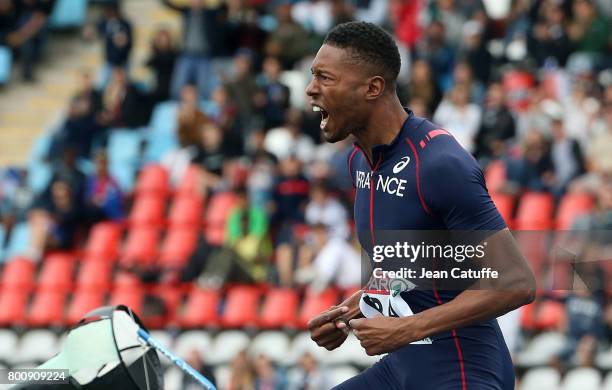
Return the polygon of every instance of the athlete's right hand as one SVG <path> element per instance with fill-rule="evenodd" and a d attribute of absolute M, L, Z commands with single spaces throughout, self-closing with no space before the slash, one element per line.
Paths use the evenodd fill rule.
<path fill-rule="evenodd" d="M 348 306 L 332 306 L 331 308 L 321 313 L 309 321 L 307 325 L 311 335 L 311 339 L 316 342 L 319 346 L 323 347 L 330 351 L 340 346 L 346 339 L 348 335 L 348 332 L 345 320 L 341 317 L 350 310 Z"/>

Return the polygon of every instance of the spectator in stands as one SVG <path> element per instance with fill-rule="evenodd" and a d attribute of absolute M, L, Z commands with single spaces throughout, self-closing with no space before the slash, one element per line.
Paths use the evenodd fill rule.
<path fill-rule="evenodd" d="M 225 87 L 228 93 L 229 97 L 236 107 L 238 119 L 245 129 L 250 130 L 252 127 L 257 125 L 254 120 L 253 115 L 254 108 L 253 105 L 253 98 L 258 90 L 258 87 L 253 69 L 253 59 L 254 53 L 247 49 L 240 49 L 234 57 L 233 64 L 235 72 L 233 76 L 226 82 Z"/>
<path fill-rule="evenodd" d="M 27 181 L 27 170 L 15 168 L 9 168 L 5 169 L 0 169 L 0 225 L 4 227 L 5 236 L 9 235 L 15 223 L 24 221 L 27 217 L 27 213 L 34 197 L 33 191 L 29 187 Z M 0 248 L 2 248 L 2 242 L 0 242 Z"/>
<path fill-rule="evenodd" d="M 311 236 L 305 247 L 302 247 L 294 277 L 295 281 L 301 284 L 308 284 L 313 291 L 322 291 L 330 285 L 334 285 L 343 288 L 348 288 L 360 285 L 361 281 L 361 266 L 360 255 L 346 239 L 332 235 L 327 226 L 323 224 L 311 225 Z"/>
<path fill-rule="evenodd" d="M 272 57 L 267 57 L 263 63 L 263 72 L 258 78 L 258 83 L 260 90 L 254 97 L 256 107 L 260 110 L 264 118 L 264 127 L 268 129 L 279 126 L 285 121 L 286 116 L 286 112 L 289 107 L 290 91 L 288 87 L 280 81 L 280 77 L 282 69 L 279 59 Z"/>
<path fill-rule="evenodd" d="M 161 28 L 155 32 L 151 44 L 151 53 L 145 65 L 150 68 L 154 74 L 155 80 L 155 84 L 153 89 L 150 94 L 152 103 L 158 103 L 170 99 L 170 89 L 172 76 L 178 54 L 174 44 L 171 32 L 166 28 Z"/>
<path fill-rule="evenodd" d="M 255 374 L 253 365 L 248 357 L 247 352 L 243 350 L 235 356 L 231 364 L 231 369 L 229 381 L 227 388 L 229 390 L 250 390 L 254 389 L 255 383 Z"/>
<path fill-rule="evenodd" d="M 505 102 L 505 98 L 503 88 L 500 83 L 493 83 L 489 87 L 485 101 L 481 124 L 476 136 L 475 157 L 482 160 L 485 164 L 488 160 L 500 158 L 506 154 L 510 143 L 515 136 L 516 130 L 514 119 Z"/>
<path fill-rule="evenodd" d="M 214 188 L 220 181 L 224 162 L 232 155 L 224 142 L 222 130 L 216 125 L 210 122 L 202 125 L 200 129 L 200 133 L 201 139 L 196 152 L 192 159 L 192 163 L 196 164 L 201 168 L 204 186 L 210 189 Z"/>
<path fill-rule="evenodd" d="M 255 204 L 265 208 L 271 200 L 272 196 L 276 168 L 278 160 L 276 156 L 264 149 L 264 134 L 263 130 L 255 130 L 250 133 L 246 147 L 248 159 L 251 166 L 249 176 L 246 183 L 251 201 Z"/>
<path fill-rule="evenodd" d="M 259 53 L 263 51 L 263 47 L 267 38 L 267 32 L 260 26 L 259 19 L 259 14 L 254 4 L 236 0 L 227 1 L 227 22 L 232 33 L 232 37 L 235 47 L 254 51 Z"/>
<path fill-rule="evenodd" d="M 225 86 L 221 85 L 213 91 L 211 98 L 215 112 L 211 115 L 211 119 L 221 128 L 223 134 L 224 142 L 227 147 L 233 154 L 240 155 L 243 153 L 244 141 L 243 128 L 239 120 L 237 107 L 231 99 Z"/>
<path fill-rule="evenodd" d="M 97 25 L 97 33 L 100 38 L 104 40 L 105 50 L 105 63 L 101 79 L 101 85 L 105 87 L 109 80 L 113 69 L 117 67 L 123 68 L 127 73 L 129 60 L 133 44 L 133 35 L 131 23 L 122 13 L 119 2 L 112 2 L 105 5 L 104 15 Z M 86 37 L 91 37 L 94 33 L 90 30 L 86 30 Z"/>
<path fill-rule="evenodd" d="M 565 25 L 566 25 L 565 14 L 561 3 L 553 1 L 544 1 L 539 8 L 538 20 L 532 26 L 528 36 L 528 51 L 534 58 L 539 66 L 545 65 L 546 60 L 552 59 L 559 65 L 564 66 L 571 49 L 570 44 Z"/>
<path fill-rule="evenodd" d="M 609 19 L 607 19 L 606 15 L 598 11 L 596 6 L 592 0 L 574 0 L 572 4 L 572 9 L 574 17 L 569 26 L 568 32 L 570 40 L 577 50 L 597 54 L 603 54 L 610 51 L 612 42 L 610 30 L 611 30 L 611 24 Z"/>
<path fill-rule="evenodd" d="M 194 348 L 189 351 L 187 358 L 185 360 L 189 365 L 197 370 L 201 374 L 209 380 L 213 385 L 217 386 L 212 366 L 208 365 L 203 359 L 198 349 Z M 190 375 L 184 373 L 181 382 L 181 389 L 186 390 L 198 390 L 202 388 L 202 385 L 194 380 Z"/>
<path fill-rule="evenodd" d="M 599 112 L 600 106 L 599 101 L 592 96 L 593 90 L 593 86 L 588 80 L 577 80 L 572 86 L 572 93 L 563 101 L 564 121 L 565 128 L 569 136 L 579 141 L 584 148 L 592 135 L 588 133 Z"/>
<path fill-rule="evenodd" d="M 508 190 L 515 191 L 525 190 L 536 191 L 548 191 L 551 187 L 554 177 L 554 168 L 550 154 L 550 147 L 548 142 L 540 132 L 535 129 L 526 134 L 522 147 L 522 156 L 515 160 L 511 160 L 507 162 L 507 175 L 508 181 L 512 188 Z"/>
<path fill-rule="evenodd" d="M 418 42 L 416 49 L 417 57 L 428 62 L 430 66 L 438 88 L 444 92 L 448 90 L 452 84 L 452 71 L 454 67 L 455 59 L 455 50 L 446 40 L 446 30 L 444 24 L 435 19 L 426 29 L 426 36 Z"/>
<path fill-rule="evenodd" d="M 595 350 L 591 344 L 600 340 L 603 335 L 603 305 L 599 298 L 589 291 L 595 286 L 585 286 L 576 290 L 568 297 L 566 302 L 567 318 L 567 330 L 568 344 L 565 353 L 566 358 L 572 363 L 582 365 L 592 365 L 592 360 Z"/>
<path fill-rule="evenodd" d="M 10 0 L 0 0 L 0 45 L 4 46 L 9 45 L 7 41 L 9 36 L 16 28 L 16 24 L 18 17 L 18 10 L 14 1 Z"/>
<path fill-rule="evenodd" d="M 348 227 L 348 215 L 346 210 L 342 204 L 331 194 L 327 185 L 323 182 L 319 182 L 312 185 L 310 191 L 310 200 L 305 209 L 305 221 L 309 224 L 313 225 L 318 224 L 323 224 L 328 228 L 330 237 L 336 238 L 347 239 L 350 234 Z"/>
<path fill-rule="evenodd" d="M 280 369 L 276 368 L 269 358 L 264 354 L 259 354 L 255 359 L 254 363 L 255 377 L 255 383 L 254 390 L 284 390 L 287 386 L 287 381 L 284 372 Z"/>
<path fill-rule="evenodd" d="M 212 121 L 209 117 L 202 112 L 199 106 L 199 101 L 198 92 L 195 86 L 191 84 L 185 84 L 181 90 L 181 100 L 178 111 L 178 118 L 177 137 L 180 145 L 184 147 L 192 145 L 197 147 L 201 142 L 201 130 L 203 125 Z"/>
<path fill-rule="evenodd" d="M 295 21 L 292 16 L 292 7 L 291 3 L 285 2 L 279 4 L 276 9 L 276 17 L 278 24 L 277 28 L 270 33 L 265 50 L 265 54 L 270 57 L 279 58 L 282 63 L 278 68 L 291 69 L 297 61 L 301 60 L 305 55 L 309 53 L 309 36 L 302 26 Z"/>
<path fill-rule="evenodd" d="M 487 43 L 484 37 L 484 29 L 481 23 L 473 20 L 472 20 L 463 25 L 463 41 L 462 54 L 467 62 L 473 70 L 474 78 L 485 84 L 490 81 L 491 70 L 493 63 L 493 58 L 487 47 Z"/>
<path fill-rule="evenodd" d="M 219 80 L 212 70 L 211 61 L 214 57 L 231 55 L 229 25 L 225 23 L 226 13 L 224 6 L 220 5 L 215 8 L 208 8 L 203 0 L 189 0 L 188 5 L 178 5 L 171 0 L 162 0 L 163 4 L 181 14 L 183 27 L 182 50 L 178 58 L 173 75 L 171 90 L 172 97 L 178 98 L 181 88 L 186 84 L 195 80 L 200 98 L 206 99 L 218 84 Z"/>
<path fill-rule="evenodd" d="M 410 79 L 406 88 L 407 100 L 419 99 L 426 105 L 426 112 L 430 114 L 433 113 L 440 103 L 442 96 L 440 91 L 433 77 L 430 65 L 424 60 L 417 60 L 412 64 L 411 68 Z"/>
<path fill-rule="evenodd" d="M 12 11 L 8 11 L 12 17 L 17 17 L 13 20 L 13 24 L 9 22 L 9 30 L 5 37 L 5 41 L 8 45 L 19 53 L 22 64 L 22 72 L 24 81 L 30 82 L 34 81 L 34 66 L 40 59 L 42 52 L 42 47 L 45 41 L 47 22 L 55 4 L 55 0 L 19 0 L 12 2 L 16 7 L 16 12 Z"/>
<path fill-rule="evenodd" d="M 445 99 L 441 102 L 433 116 L 433 120 L 443 128 L 448 130 L 467 151 L 473 153 L 475 146 L 475 138 L 481 123 L 481 110 L 479 106 L 469 102 L 469 86 L 461 84 L 452 88 Z"/>
<path fill-rule="evenodd" d="M 102 105 L 102 98 L 99 91 L 94 88 L 93 80 L 89 72 L 85 71 L 80 74 L 80 85 L 76 93 L 71 100 L 66 119 L 60 131 L 54 136 L 53 143 L 51 147 L 51 154 L 62 149 L 64 145 L 74 145 L 77 149 L 78 157 L 86 159 L 90 157 L 92 149 L 96 143 L 101 144 L 105 143 L 104 127 L 99 120 L 99 116 Z"/>
<path fill-rule="evenodd" d="M 318 363 L 312 354 L 306 351 L 301 357 L 298 363 L 297 371 L 290 377 L 289 388 L 291 390 L 325 390 L 331 388 L 328 376 L 325 370 L 321 369 Z"/>
<path fill-rule="evenodd" d="M 103 93 L 103 107 L 100 116 L 100 122 L 104 125 L 109 127 L 120 128 L 124 127 L 133 128 L 145 125 L 148 121 L 150 112 L 150 107 L 147 99 L 134 84 L 129 81 L 125 69 L 121 67 L 115 67 L 112 71 L 111 80 L 107 85 Z"/>
<path fill-rule="evenodd" d="M 582 150 L 578 141 L 567 136 L 565 131 L 562 117 L 556 117 L 552 119 L 552 135 L 551 156 L 554 169 L 554 179 L 553 192 L 558 198 L 564 194 L 570 182 L 578 176 L 584 173 L 584 160 Z"/>
<path fill-rule="evenodd" d="M 484 99 L 485 91 L 483 84 L 478 80 L 474 78 L 472 69 L 469 63 L 465 61 L 460 61 L 455 66 L 453 73 L 453 85 L 464 85 L 469 91 L 469 101 L 480 106 Z"/>
<path fill-rule="evenodd" d="M 95 169 L 95 174 L 89 177 L 88 176 L 85 198 L 86 205 L 88 209 L 90 222 L 94 223 L 103 220 L 118 220 L 124 217 L 123 202 L 123 197 L 118 184 L 110 174 L 108 170 L 108 158 L 105 151 L 100 150 L 94 155 Z"/>
<path fill-rule="evenodd" d="M 289 109 L 286 113 L 286 119 L 283 126 L 273 128 L 268 131 L 265 137 L 264 144 L 265 149 L 276 156 L 280 160 L 286 159 L 290 155 L 295 155 L 298 159 L 304 163 L 308 163 L 314 158 L 315 146 L 311 138 L 301 132 L 301 112 L 296 109 Z"/>

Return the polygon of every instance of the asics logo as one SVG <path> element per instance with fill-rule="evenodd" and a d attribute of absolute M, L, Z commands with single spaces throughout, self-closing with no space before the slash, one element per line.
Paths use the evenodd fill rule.
<path fill-rule="evenodd" d="M 399 162 L 394 165 L 393 169 L 393 173 L 396 174 L 402 171 L 410 161 L 410 157 L 409 156 L 405 156 L 401 158 Z"/>

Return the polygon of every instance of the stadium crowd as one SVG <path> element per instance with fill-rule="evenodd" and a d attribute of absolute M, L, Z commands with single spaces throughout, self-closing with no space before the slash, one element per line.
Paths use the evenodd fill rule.
<path fill-rule="evenodd" d="M 6 247 L 16 224 L 27 223 L 30 229 L 28 247 L 18 255 L 43 263 L 47 252 L 82 249 L 91 227 L 105 220 L 133 225 L 138 204 L 147 196 L 115 175 L 130 168 L 113 162 L 116 133 L 139 133 L 134 178 L 155 162 L 174 189 L 189 180 L 198 201 L 207 204 L 206 214 L 226 211 L 219 226 L 206 226 L 177 267 L 137 257 L 117 263 L 120 271 L 134 274 L 144 283 L 167 285 L 190 283 L 217 289 L 232 283 L 259 284 L 323 291 L 329 286 L 352 288 L 360 283 L 360 254 L 352 233 L 351 208 L 353 192 L 346 165 L 353 141 L 324 144 L 319 135 L 320 114 L 311 111 L 303 90 L 310 78 L 310 64 L 327 31 L 337 23 L 357 19 L 379 24 L 396 37 L 403 58 L 397 91 L 406 107 L 447 129 L 476 158 L 485 172 L 490 193 L 514 202 L 505 216 L 510 226 L 525 194 L 546 194 L 555 210 L 569 194 L 586 195 L 592 203 L 564 229 L 612 230 L 612 5 L 607 0 L 514 0 L 505 18 L 493 18 L 482 0 L 260 1 L 227 0 L 211 7 L 210 2 L 159 0 L 182 20 L 182 35 L 163 26 L 152 36 L 147 63 L 152 80 L 133 80 L 130 75 L 134 32 L 119 3 L 106 4 L 100 20 L 84 28 L 84 39 L 102 39 L 104 66 L 94 74 L 84 70 L 62 124 L 52 132 L 45 163 L 53 167 L 49 182 L 39 192 L 29 186 L 26 169 L 5 167 L 0 178 L 1 215 Z M 611 267 L 595 269 L 601 279 L 596 288 L 562 292 L 541 288 L 540 299 L 507 329 L 515 329 L 509 345 L 517 357 L 525 341 L 544 331 L 561 331 L 570 341 L 547 362 L 562 370 L 576 366 L 595 366 L 595 356 L 612 344 L 612 308 L 607 281 Z M 33 79 L 33 61 L 52 2 L 40 0 L 0 0 L 0 41 L 20 51 L 25 80 Z M 232 389 L 284 389 L 289 380 L 262 355 L 254 359 L 242 353 L 232 363 Z M 291 385 L 297 389 L 328 388 L 314 358 L 306 354 L 300 361 L 301 376 Z M 155 126 L 166 107 L 172 107 L 171 123 L 162 123 L 172 133 L 159 141 Z M 524 228 L 543 231 L 559 225 L 538 225 Z M 159 302 L 151 298 L 148 310 L 155 312 Z M 189 357 L 197 367 L 205 364 L 196 356 Z"/>

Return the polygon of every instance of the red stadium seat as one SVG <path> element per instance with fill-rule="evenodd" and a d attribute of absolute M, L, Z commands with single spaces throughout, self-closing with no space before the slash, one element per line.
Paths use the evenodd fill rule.
<path fill-rule="evenodd" d="M 272 328 L 295 327 L 296 325 L 299 298 L 296 291 L 292 289 L 277 288 L 268 291 L 265 297 L 259 322 L 260 327 L 265 328 Z"/>
<path fill-rule="evenodd" d="M 298 319 L 298 326 L 304 330 L 307 326 L 308 321 L 323 311 L 328 309 L 329 307 L 338 303 L 338 294 L 336 290 L 332 288 L 329 288 L 319 293 L 314 293 L 309 290 L 306 293 L 302 307 Z"/>
<path fill-rule="evenodd" d="M 495 193 L 491 193 L 491 198 L 498 210 L 504 220 L 509 227 L 513 227 L 514 200 L 513 196 L 507 194 L 497 193 L 493 192 Z"/>
<path fill-rule="evenodd" d="M 553 221 L 552 219 L 554 207 L 554 201 L 552 195 L 548 193 L 529 192 L 524 194 L 520 199 L 515 222 L 516 222 L 516 229 L 521 230 L 547 230 L 553 228 Z"/>
<path fill-rule="evenodd" d="M 584 193 L 568 193 L 561 199 L 556 216 L 556 227 L 560 230 L 568 230 L 572 228 L 572 225 L 578 217 L 590 213 L 594 206 L 594 201 L 590 194 Z"/>
<path fill-rule="evenodd" d="M 174 228 L 167 233 L 160 254 L 159 263 L 162 267 L 169 268 L 178 268 L 183 266 L 187 261 L 189 257 L 194 251 L 196 247 L 199 233 L 199 230 L 195 230 L 191 228 Z"/>
<path fill-rule="evenodd" d="M 190 165 L 185 172 L 178 185 L 176 188 L 176 193 L 181 196 L 184 195 L 197 195 L 200 191 L 200 168 L 195 165 Z"/>
<path fill-rule="evenodd" d="M 69 306 L 65 319 L 66 325 L 70 326 L 75 324 L 88 312 L 96 308 L 104 305 L 104 293 L 100 291 L 90 290 L 77 290 L 77 292 L 73 294 L 72 300 Z"/>
<path fill-rule="evenodd" d="M 189 328 L 193 328 L 217 325 L 219 321 L 218 310 L 220 299 L 220 294 L 218 290 L 194 288 L 189 294 L 184 308 L 178 319 L 180 325 Z"/>
<path fill-rule="evenodd" d="M 125 290 L 134 289 L 142 289 L 142 283 L 138 277 L 138 276 L 132 273 L 126 272 L 118 272 L 115 276 L 113 283 L 115 290 L 120 289 L 127 289 Z"/>
<path fill-rule="evenodd" d="M 197 227 L 201 226 L 203 215 L 203 198 L 196 195 L 178 195 L 174 200 L 170 210 L 168 220 L 170 227 Z"/>
<path fill-rule="evenodd" d="M 121 237 L 122 229 L 120 224 L 112 222 L 102 222 L 95 225 L 90 231 L 85 250 L 88 256 L 93 256 L 106 259 L 113 260 L 117 258 L 119 250 L 119 245 Z"/>
<path fill-rule="evenodd" d="M 118 305 L 123 305 L 127 306 L 131 309 L 137 313 L 141 313 L 144 297 L 144 293 L 142 288 L 121 288 L 119 287 L 114 290 L 110 298 L 109 304 L 113 306 Z"/>
<path fill-rule="evenodd" d="M 223 326 L 231 328 L 242 327 L 256 326 L 257 322 L 259 303 L 261 292 L 259 288 L 255 286 L 235 286 L 228 291 L 225 305 L 221 320 Z"/>
<path fill-rule="evenodd" d="M 154 287 L 151 291 L 151 295 L 162 300 L 165 308 L 165 313 L 162 315 L 153 315 L 145 316 L 145 322 L 153 328 L 161 328 L 167 326 L 176 325 L 177 312 L 182 300 L 183 294 L 181 287 L 169 285 L 159 284 Z"/>
<path fill-rule="evenodd" d="M 158 254 L 159 230 L 156 226 L 140 226 L 139 227 L 135 227 L 130 230 L 119 261 L 120 265 L 127 266 L 137 264 L 149 264 L 154 261 Z"/>
<path fill-rule="evenodd" d="M 75 260 L 73 256 L 68 254 L 58 253 L 47 256 L 43 261 L 41 270 L 38 281 L 38 288 L 45 290 L 61 291 L 66 292 L 72 287 L 73 279 L 73 275 Z"/>
<path fill-rule="evenodd" d="M 504 163 L 500 160 L 491 162 L 486 168 L 485 171 L 485 180 L 487 188 L 490 193 L 494 193 L 500 191 L 506 182 L 506 169 Z"/>
<path fill-rule="evenodd" d="M 225 236 L 225 224 L 228 217 L 233 208 L 236 206 L 238 199 L 234 193 L 228 192 L 218 193 L 211 197 L 205 218 L 205 228 L 206 238 L 208 242 L 214 245 L 220 245 L 223 243 Z"/>
<path fill-rule="evenodd" d="M 146 193 L 152 193 L 160 197 L 164 197 L 168 194 L 169 188 L 169 180 L 168 173 L 163 166 L 155 164 L 152 164 L 145 166 L 138 176 L 136 184 L 135 191 L 138 195 Z"/>
<path fill-rule="evenodd" d="M 18 289 L 29 293 L 33 288 L 35 283 L 34 280 L 36 266 L 34 262 L 25 258 L 18 257 L 14 257 L 5 262 L 1 275 L 0 286 L 3 289 Z"/>
<path fill-rule="evenodd" d="M 87 259 L 81 263 L 77 278 L 77 288 L 83 291 L 108 292 L 111 283 L 112 263 L 104 260 L 92 259 Z"/>
<path fill-rule="evenodd" d="M 28 323 L 31 326 L 54 326 L 61 325 L 63 321 L 64 311 L 64 303 L 66 296 L 66 292 L 59 290 L 44 290 L 38 290 L 35 296 L 29 312 Z"/>
<path fill-rule="evenodd" d="M 566 312 L 564 304 L 560 302 L 551 300 L 546 300 L 540 304 L 537 308 L 535 322 L 536 327 L 541 330 L 560 330 L 565 322 Z"/>
<path fill-rule="evenodd" d="M 0 326 L 5 326 L 10 325 L 14 326 L 25 325 L 26 311 L 29 295 L 28 291 L 17 288 L 4 288 L 0 293 Z"/>
<path fill-rule="evenodd" d="M 132 208 L 129 218 L 130 224 L 134 226 L 161 226 L 164 221 L 164 217 L 166 202 L 164 198 L 153 193 L 142 195 L 137 197 Z"/>

